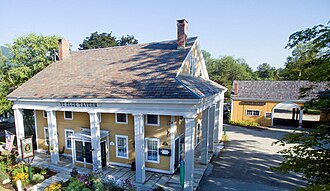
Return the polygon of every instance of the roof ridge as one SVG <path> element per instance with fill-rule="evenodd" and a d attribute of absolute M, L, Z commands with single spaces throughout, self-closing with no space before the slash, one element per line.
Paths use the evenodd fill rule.
<path fill-rule="evenodd" d="M 103 48 L 87 49 L 83 50 L 79 50 L 71 51 L 71 53 L 78 53 L 90 51 L 94 51 L 103 50 L 114 49 L 127 47 L 142 46 L 153 44 L 160 43 L 171 42 L 176 41 L 175 38 L 174 40 L 170 40 L 158 41 L 146 43 L 138 44 L 132 44 L 120 46 L 107 47 Z M 197 36 L 195 37 L 189 37 L 188 39 L 198 38 L 197 37 Z"/>

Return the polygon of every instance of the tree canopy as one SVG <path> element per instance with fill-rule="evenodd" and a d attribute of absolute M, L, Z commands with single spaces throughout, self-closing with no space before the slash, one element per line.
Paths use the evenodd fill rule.
<path fill-rule="evenodd" d="M 83 43 L 79 45 L 79 50 L 94 49 L 110 47 L 127 45 L 132 44 L 136 44 L 139 42 L 138 41 L 133 35 L 129 35 L 123 36 L 118 40 L 117 41 L 117 37 L 113 36 L 112 33 L 113 32 L 107 33 L 100 33 L 100 35 L 97 31 L 93 33 L 91 33 L 91 36 L 87 37 L 83 40 Z"/>
<path fill-rule="evenodd" d="M 277 80 L 279 79 L 278 74 L 278 70 L 274 67 L 267 63 L 263 63 L 257 67 L 257 71 L 255 72 L 256 76 L 259 80 Z"/>
<path fill-rule="evenodd" d="M 228 88 L 228 90 L 225 95 L 228 99 L 230 96 L 232 84 L 234 80 L 250 80 L 254 79 L 254 76 L 253 71 L 243 59 L 235 59 L 234 57 L 230 56 L 225 56 L 217 59 L 211 58 L 211 54 L 205 51 L 203 51 L 203 57 L 205 58 L 206 64 L 211 81 L 212 80 Z"/>
<path fill-rule="evenodd" d="M 293 172 L 302 173 L 309 182 L 311 184 L 303 190 L 330 190 L 330 184 L 330 127 L 329 120 L 320 125 L 314 130 L 300 132 L 287 135 L 277 142 L 281 144 L 292 143 L 296 144 L 296 145 L 284 150 L 280 151 L 284 158 L 278 167 L 273 169 L 284 173 Z M 294 77 L 296 78 L 299 72 L 298 78 L 300 77 L 305 78 L 311 81 L 321 82 L 322 81 L 327 84 L 327 90 L 320 93 L 318 97 L 305 104 L 305 108 L 310 106 L 323 108 L 323 112 L 329 113 L 330 103 L 329 87 L 330 71 L 330 51 L 330 30 L 329 26 L 321 25 L 317 25 L 317 26 L 296 32 L 289 37 L 288 48 L 294 48 L 292 61 L 287 63 L 287 67 L 292 67 L 297 71 Z M 313 87 L 307 87 L 303 89 L 309 89 Z M 316 84 L 312 86 L 318 86 Z M 306 93 L 304 90 L 302 93 Z"/>
<path fill-rule="evenodd" d="M 11 103 L 6 97 L 8 94 L 18 87 L 47 66 L 54 60 L 54 50 L 58 50 L 58 40 L 60 37 L 54 35 L 52 36 L 37 35 L 32 33 L 25 36 L 18 37 L 14 40 L 13 44 L 9 44 L 8 47 L 13 55 L 13 57 L 6 60 L 6 62 L 0 66 L 1 72 L 0 76 L 1 80 L 0 85 L 0 114 L 7 111 L 11 111 Z"/>
<path fill-rule="evenodd" d="M 293 33 L 289 38 L 289 41 L 286 47 L 289 48 L 294 49 L 293 55 L 299 63 L 301 67 L 307 68 L 304 75 L 308 80 L 313 81 L 330 81 L 330 30 L 329 21 L 326 25 L 317 25 L 313 27 Z"/>

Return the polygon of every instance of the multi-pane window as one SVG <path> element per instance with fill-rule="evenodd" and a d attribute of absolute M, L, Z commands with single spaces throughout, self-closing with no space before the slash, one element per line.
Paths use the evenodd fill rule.
<path fill-rule="evenodd" d="M 65 139 L 66 149 L 72 149 L 72 145 L 70 136 L 74 134 L 74 130 L 65 129 Z"/>
<path fill-rule="evenodd" d="M 149 162 L 159 163 L 159 157 L 158 153 L 159 145 L 159 139 L 153 138 L 148 138 L 150 139 L 146 139 L 147 152 L 146 161 Z"/>
<path fill-rule="evenodd" d="M 48 146 L 49 146 L 49 134 L 48 127 L 44 127 L 44 133 L 45 145 Z"/>
<path fill-rule="evenodd" d="M 123 113 L 116 113 L 116 123 L 123 124 L 127 124 L 128 122 L 127 118 L 127 114 Z"/>
<path fill-rule="evenodd" d="M 89 142 L 77 141 L 76 139 L 75 144 L 75 153 L 76 161 L 83 162 L 85 157 L 86 163 L 92 163 L 92 154 L 91 143 Z"/>
<path fill-rule="evenodd" d="M 260 116 L 260 111 L 258 110 L 246 110 L 246 115 L 249 116 Z"/>
<path fill-rule="evenodd" d="M 64 114 L 64 119 L 68 120 L 72 120 L 73 118 L 73 112 L 71 111 L 65 111 Z"/>
<path fill-rule="evenodd" d="M 116 157 L 121 158 L 128 158 L 128 136 L 118 135 L 116 135 Z"/>
<path fill-rule="evenodd" d="M 146 118 L 146 124 L 148 125 L 155 126 L 159 126 L 159 115 L 147 115 Z"/>

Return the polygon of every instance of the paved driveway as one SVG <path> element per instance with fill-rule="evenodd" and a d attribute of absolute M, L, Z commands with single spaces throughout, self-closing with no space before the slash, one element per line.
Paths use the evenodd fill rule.
<path fill-rule="evenodd" d="M 300 176 L 291 174 L 289 175 L 284 175 L 280 173 L 276 173 L 269 170 L 270 167 L 275 166 L 281 161 L 281 155 L 277 154 L 277 151 L 282 149 L 284 147 L 276 146 L 272 146 L 272 142 L 278 139 L 288 132 L 292 132 L 292 130 L 285 128 L 270 128 L 265 130 L 244 128 L 226 125 L 227 133 L 229 140 L 225 145 L 225 147 L 218 156 L 214 157 L 207 170 L 199 186 L 198 190 L 215 191 L 219 191 L 223 190 L 228 191 L 277 191 L 294 190 L 298 187 L 306 183 L 302 180 Z"/>

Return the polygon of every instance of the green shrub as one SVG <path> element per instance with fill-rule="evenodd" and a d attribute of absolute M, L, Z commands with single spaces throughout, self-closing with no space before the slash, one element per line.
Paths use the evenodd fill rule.
<path fill-rule="evenodd" d="M 32 178 L 32 181 L 36 183 L 42 183 L 40 182 L 44 181 L 44 176 L 40 174 L 36 173 L 38 174 L 34 174 Z"/>
<path fill-rule="evenodd" d="M 23 164 L 15 164 L 17 165 L 13 165 L 10 171 L 11 171 L 11 175 L 14 176 L 15 176 L 19 173 L 28 172 L 28 166 L 24 166 Z"/>
<path fill-rule="evenodd" d="M 0 171 L 5 173 L 7 169 L 7 165 L 5 161 L 0 161 Z"/>
<path fill-rule="evenodd" d="M 73 177 L 69 179 L 69 183 L 65 190 L 67 191 L 71 191 L 82 190 L 84 187 L 84 183 L 80 181 L 75 177 Z"/>
<path fill-rule="evenodd" d="M 256 127 L 261 125 L 256 122 L 244 121 L 229 121 L 229 124 L 238 126 L 249 127 Z"/>
<path fill-rule="evenodd" d="M 41 169 L 40 174 L 42 175 L 46 175 L 48 173 L 48 169 Z"/>
<path fill-rule="evenodd" d="M 316 115 L 320 115 L 320 110 L 307 109 L 303 111 L 305 112 L 303 113 L 307 114 Z"/>

